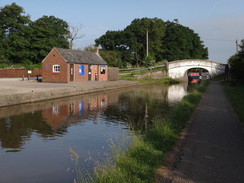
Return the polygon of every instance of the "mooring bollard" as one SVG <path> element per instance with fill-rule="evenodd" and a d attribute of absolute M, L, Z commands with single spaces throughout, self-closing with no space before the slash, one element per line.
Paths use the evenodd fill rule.
<path fill-rule="evenodd" d="M 24 75 L 22 75 L 22 81 L 24 81 Z"/>

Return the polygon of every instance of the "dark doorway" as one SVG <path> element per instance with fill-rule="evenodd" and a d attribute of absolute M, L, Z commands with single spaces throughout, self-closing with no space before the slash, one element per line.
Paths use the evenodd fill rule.
<path fill-rule="evenodd" d="M 92 65 L 88 65 L 88 81 L 91 81 L 92 75 Z"/>
<path fill-rule="evenodd" d="M 74 81 L 74 64 L 70 64 L 70 81 Z"/>

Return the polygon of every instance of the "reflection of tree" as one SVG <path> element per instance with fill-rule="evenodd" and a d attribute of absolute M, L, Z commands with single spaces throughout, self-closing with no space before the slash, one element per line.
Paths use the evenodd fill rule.
<path fill-rule="evenodd" d="M 37 133 L 41 135 L 42 137 L 46 138 L 55 136 L 55 134 L 60 133 L 60 134 L 64 132 L 63 130 L 57 131 L 53 131 L 49 125 L 44 122 L 42 116 L 42 112 L 40 111 L 35 111 L 37 112 L 30 113 L 26 113 L 19 115 L 13 116 L 6 118 L 0 119 L 0 135 L 1 147 L 4 148 L 20 148 L 24 145 L 24 141 L 28 141 L 33 133 Z"/>
<path fill-rule="evenodd" d="M 159 87 L 157 92 L 155 92 L 156 88 L 152 86 L 145 89 L 145 87 L 142 89 L 132 90 L 129 92 L 124 93 L 119 96 L 119 100 L 117 104 L 112 105 L 108 106 L 108 107 L 104 113 L 109 119 L 115 119 L 128 122 L 128 124 L 132 130 L 141 132 L 145 132 L 148 127 L 152 124 L 152 119 L 156 116 L 165 116 L 169 110 L 169 107 L 165 100 L 165 96 L 167 93 L 167 89 L 163 90 Z"/>

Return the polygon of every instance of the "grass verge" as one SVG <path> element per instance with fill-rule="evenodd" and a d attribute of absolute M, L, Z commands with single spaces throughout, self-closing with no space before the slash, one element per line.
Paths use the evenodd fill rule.
<path fill-rule="evenodd" d="M 129 76 L 124 76 L 119 79 L 121 80 L 137 81 L 139 81 L 137 82 L 144 83 L 149 83 L 156 84 L 154 83 L 169 84 L 174 84 L 182 82 L 178 79 L 166 78 L 168 77 L 162 78 L 153 78 L 149 77 L 142 79 L 137 79 L 133 77 Z"/>
<path fill-rule="evenodd" d="M 241 81 L 235 86 L 231 86 L 231 83 L 229 82 L 222 82 L 222 83 L 224 90 L 224 91 L 232 105 L 235 111 L 243 125 L 244 125 L 244 112 L 243 114 L 244 108 L 244 82 L 242 81 L 241 83 Z"/>
<path fill-rule="evenodd" d="M 114 145 L 111 147 L 113 164 L 109 161 L 103 165 L 95 167 L 94 172 L 93 178 L 89 180 L 84 180 L 83 182 L 88 182 L 105 183 L 109 182 L 132 183 L 145 183 L 154 182 L 156 172 L 156 168 L 160 165 L 166 154 L 170 150 L 171 150 L 190 117 L 200 101 L 204 92 L 205 92 L 208 84 L 208 82 L 204 82 L 200 85 L 196 86 L 196 89 L 182 99 L 182 100 L 173 110 L 166 119 L 162 119 L 158 117 L 155 117 L 152 129 L 143 137 L 137 136 L 133 137 L 131 143 L 125 148 L 121 152 L 121 148 Z M 81 179 L 77 182 L 82 182 Z"/>
<path fill-rule="evenodd" d="M 137 79 L 137 81 L 139 81 L 141 83 L 155 83 L 170 84 L 175 84 L 180 82 L 180 81 L 179 79 L 165 78 L 147 78 L 143 79 Z"/>

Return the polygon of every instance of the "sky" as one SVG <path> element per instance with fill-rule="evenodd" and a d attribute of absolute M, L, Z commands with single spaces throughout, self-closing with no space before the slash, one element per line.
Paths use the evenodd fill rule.
<path fill-rule="evenodd" d="M 226 63 L 230 57 L 236 53 L 236 40 L 238 40 L 238 45 L 244 37 L 244 0 L 101 0 L 46 0 L 0 0 L 0 8 L 15 2 L 18 5 L 24 8 L 25 14 L 30 15 L 32 22 L 43 16 L 54 16 L 63 20 L 74 26 L 83 26 L 80 32 L 85 35 L 82 39 L 76 40 L 75 45 L 76 48 L 84 48 L 95 44 L 94 40 L 105 34 L 109 30 L 115 31 L 125 29 L 135 18 L 159 18 L 164 21 L 177 19 L 181 25 L 188 27 L 198 34 L 206 47 L 208 47 L 209 53 L 209 60 L 221 63 Z"/>

